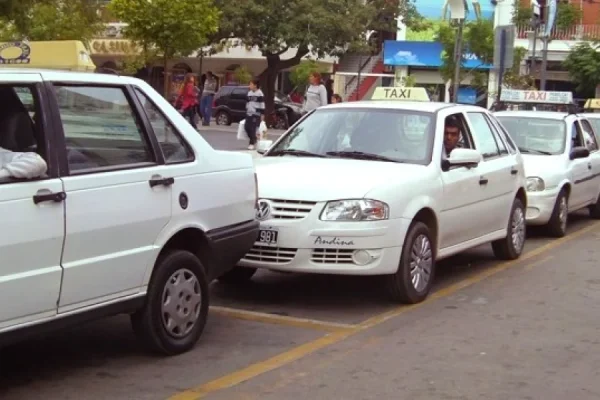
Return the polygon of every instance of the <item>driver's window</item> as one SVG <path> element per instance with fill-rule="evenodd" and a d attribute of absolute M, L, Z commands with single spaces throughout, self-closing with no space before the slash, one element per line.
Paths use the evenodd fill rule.
<path fill-rule="evenodd" d="M 571 132 L 571 136 L 572 148 L 579 147 L 584 147 L 584 143 L 581 130 L 579 124 L 575 121 L 572 126 Z"/>
<path fill-rule="evenodd" d="M 444 133 L 443 142 L 443 153 L 442 151 L 443 158 L 447 158 L 447 152 L 446 150 L 448 147 L 453 148 L 474 148 L 473 141 L 464 116 L 461 112 L 447 116 L 444 120 L 444 124 L 443 129 Z M 458 125 L 459 129 L 459 135 L 458 140 L 454 146 L 453 141 L 450 137 L 446 138 L 446 125 L 453 124 Z"/>

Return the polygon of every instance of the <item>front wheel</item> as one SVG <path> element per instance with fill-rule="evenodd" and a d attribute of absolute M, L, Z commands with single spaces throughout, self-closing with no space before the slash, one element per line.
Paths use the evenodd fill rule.
<path fill-rule="evenodd" d="M 568 210 L 568 204 L 566 192 L 564 190 L 559 193 L 552 214 L 547 226 L 548 231 L 551 236 L 559 238 L 565 236 L 567 232 Z"/>
<path fill-rule="evenodd" d="M 202 334 L 207 318 L 209 306 L 208 280 L 203 266 L 198 257 L 188 251 L 174 250 L 160 257 L 155 266 L 155 272 L 150 284 L 145 304 L 143 308 L 131 316 L 131 320 L 134 332 L 150 350 L 165 355 L 173 355 L 180 354 L 192 349 Z"/>
<path fill-rule="evenodd" d="M 505 260 L 513 260 L 519 258 L 523 250 L 526 236 L 526 230 L 525 209 L 521 200 L 515 197 L 508 222 L 507 233 L 505 238 L 492 242 L 492 246 L 494 254 L 497 258 Z"/>
<path fill-rule="evenodd" d="M 216 115 L 215 118 L 216 124 L 219 125 L 224 126 L 228 126 L 232 124 L 231 118 L 227 112 L 223 111 L 219 111 Z"/>
<path fill-rule="evenodd" d="M 421 222 L 416 222 L 410 227 L 405 239 L 398 269 L 395 274 L 385 276 L 385 282 L 388 293 L 393 300 L 402 303 L 413 304 L 421 302 L 426 299 L 430 291 L 435 274 L 435 251 L 431 234 L 428 226 Z"/>

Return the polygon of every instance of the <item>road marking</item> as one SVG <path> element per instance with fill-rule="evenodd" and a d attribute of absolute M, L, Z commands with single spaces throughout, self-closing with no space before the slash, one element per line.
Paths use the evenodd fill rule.
<path fill-rule="evenodd" d="M 245 310 L 216 306 L 211 306 L 209 311 L 220 315 L 250 321 L 268 323 L 301 328 L 321 330 L 332 332 L 356 328 L 358 325 L 353 325 L 302 318 L 293 317 Z"/>
<path fill-rule="evenodd" d="M 549 255 L 549 256 L 543 258 L 537 261 L 527 265 L 524 268 L 524 270 L 530 270 L 537 266 L 541 264 L 543 264 L 551 259 L 555 258 L 554 257 L 553 255 Z"/>
<path fill-rule="evenodd" d="M 333 332 L 314 340 L 281 353 L 266 360 L 258 362 L 196 387 L 171 396 L 168 400 L 196 400 L 204 397 L 212 393 L 232 387 L 303 358 L 317 351 L 340 342 L 351 336 L 374 327 L 400 315 L 434 301 L 451 295 L 512 267 L 553 249 L 584 234 L 600 227 L 600 221 L 596 221 L 591 225 L 569 235 L 546 244 L 524 254 L 519 259 L 501 263 L 491 268 L 485 270 L 460 282 L 451 285 L 434 293 L 423 302 L 408 306 L 400 306 L 366 320 L 354 328 Z"/>

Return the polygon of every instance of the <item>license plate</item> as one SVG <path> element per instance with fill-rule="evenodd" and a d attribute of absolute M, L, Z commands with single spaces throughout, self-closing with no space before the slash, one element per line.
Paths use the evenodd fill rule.
<path fill-rule="evenodd" d="M 273 245 L 277 245 L 278 239 L 278 232 L 277 230 L 269 229 L 262 229 L 259 231 L 258 242 L 262 244 Z"/>

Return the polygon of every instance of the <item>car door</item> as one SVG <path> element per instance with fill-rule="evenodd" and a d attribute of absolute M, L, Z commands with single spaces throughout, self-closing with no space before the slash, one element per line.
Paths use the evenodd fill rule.
<path fill-rule="evenodd" d="M 600 153 L 597 140 L 592 127 L 588 120 L 582 117 L 579 121 L 581 125 L 584 143 L 590 154 L 587 166 L 591 173 L 587 187 L 591 199 L 590 202 L 595 203 L 598 197 L 600 190 Z"/>
<path fill-rule="evenodd" d="M 480 174 L 479 179 L 482 202 L 480 206 L 483 212 L 478 225 L 478 238 L 506 228 L 515 193 L 515 185 L 516 175 L 514 171 L 518 172 L 515 159 L 509 153 L 504 143 L 497 136 L 490 124 L 490 120 L 485 111 L 467 111 L 466 115 L 475 143 L 475 148 L 479 150 L 483 159 L 478 169 Z"/>
<path fill-rule="evenodd" d="M 66 232 L 62 265 L 64 269 L 63 284 L 59 304 L 59 313 L 135 294 L 140 291 L 147 265 L 158 255 L 154 242 L 171 217 L 171 187 L 175 178 L 164 174 L 164 159 L 153 136 L 148 134 L 147 122 L 140 117 L 138 103 L 133 92 L 126 86 L 91 85 L 54 83 L 54 90 L 64 136 L 63 153 L 69 174 L 63 178 L 67 200 Z"/>
<path fill-rule="evenodd" d="M 476 238 L 478 230 L 477 219 L 483 216 L 483 211 L 480 211 L 481 191 L 479 183 L 479 167 L 453 167 L 446 171 L 441 170 L 441 178 L 443 185 L 443 199 L 440 203 L 441 210 L 440 215 L 440 249 L 447 249 L 467 242 Z M 442 137 L 442 142 L 438 146 L 443 147 L 444 126 L 446 118 L 455 118 L 461 127 L 458 147 L 465 148 L 473 148 L 473 142 L 464 116 L 461 112 L 448 115 L 440 114 L 437 130 L 437 137 Z M 442 158 L 446 155 L 442 152 Z"/>
<path fill-rule="evenodd" d="M 2 231 L 0 238 L 0 331 L 19 325 L 55 316 L 57 300 L 60 292 L 62 273 L 60 262 L 64 237 L 65 208 L 62 183 L 58 176 L 57 166 L 53 158 L 47 157 L 52 139 L 52 131 L 43 129 L 49 127 L 45 110 L 41 76 L 37 74 L 0 74 L 0 145 L 3 149 L 17 152 L 36 151 L 45 159 L 48 169 L 43 177 L 31 179 L 0 178 L 0 224 Z"/>
<path fill-rule="evenodd" d="M 574 210 L 582 207 L 591 202 L 591 190 L 592 168 L 591 158 L 589 157 L 574 159 L 569 161 L 569 179 L 572 184 L 572 188 L 569 200 L 569 209 Z M 586 147 L 581 126 L 575 119 L 571 124 L 570 135 L 570 139 L 568 142 L 568 148 L 567 155 L 571 152 L 574 147 Z"/>
<path fill-rule="evenodd" d="M 235 87 L 232 92 L 230 98 L 230 106 L 234 115 L 239 119 L 243 119 L 246 115 L 246 111 L 247 97 L 249 89 L 246 87 Z"/>

